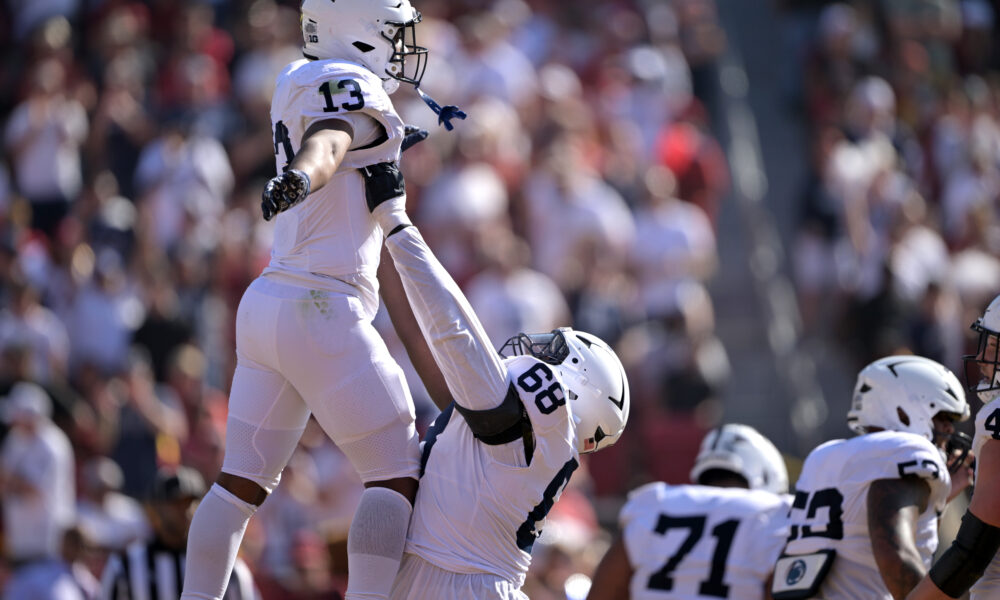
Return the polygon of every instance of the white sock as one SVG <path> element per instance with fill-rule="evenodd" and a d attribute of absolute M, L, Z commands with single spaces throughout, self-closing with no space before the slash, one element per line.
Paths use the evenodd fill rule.
<path fill-rule="evenodd" d="M 412 507 L 409 501 L 399 493 L 384 487 L 371 487 L 364 491 L 350 527 L 348 542 L 348 586 L 345 600 L 388 600 L 402 558 Z"/>
<path fill-rule="evenodd" d="M 184 584 L 181 600 L 221 600 L 225 592 L 243 536 L 250 519 L 257 510 L 257 506 L 244 502 L 218 484 L 214 484 L 199 505 L 193 518 L 188 537 Z"/>

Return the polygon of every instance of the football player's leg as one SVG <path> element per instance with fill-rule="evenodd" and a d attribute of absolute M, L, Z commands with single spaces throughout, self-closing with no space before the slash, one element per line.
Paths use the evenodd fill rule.
<path fill-rule="evenodd" d="M 342 318 L 354 321 L 336 334 L 317 341 L 312 335 L 312 354 L 325 354 L 330 361 L 323 370 L 303 370 L 289 365 L 287 373 L 308 403 L 319 423 L 352 463 L 366 487 L 354 517 L 348 538 L 349 582 L 347 600 L 387 598 L 403 552 L 419 467 L 419 452 L 412 400 L 402 372 L 356 302 L 343 303 L 331 299 L 323 306 L 329 319 L 345 324 Z"/>
<path fill-rule="evenodd" d="M 237 330 L 238 362 L 231 391 L 227 424 L 225 458 L 220 476 L 199 505 L 190 528 L 187 550 L 188 557 L 182 600 L 222 599 L 246 528 L 254 512 L 279 481 L 281 472 L 296 447 L 309 416 L 309 411 L 297 392 L 284 377 L 265 364 L 273 361 L 274 350 L 253 335 L 274 331 L 265 325 L 249 328 L 240 326 L 241 321 L 251 309 L 276 305 L 280 301 L 257 296 L 256 303 L 245 298 L 241 304 Z"/>

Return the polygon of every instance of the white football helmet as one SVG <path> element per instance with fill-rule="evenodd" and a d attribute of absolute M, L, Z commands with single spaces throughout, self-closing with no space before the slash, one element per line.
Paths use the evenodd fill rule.
<path fill-rule="evenodd" d="M 691 474 L 691 480 L 697 484 L 704 473 L 715 469 L 727 471 L 740 475 L 748 482 L 750 489 L 767 491 L 777 494 L 788 493 L 788 476 L 785 463 L 780 453 L 770 440 L 751 427 L 743 424 L 725 424 L 709 432 L 703 440 Z"/>
<path fill-rule="evenodd" d="M 1000 394 L 1000 296 L 997 296 L 987 307 L 982 316 L 973 323 L 971 328 L 979 334 L 977 354 L 963 356 L 967 388 L 970 392 L 977 393 L 984 403 L 988 403 Z"/>
<path fill-rule="evenodd" d="M 871 427 L 894 431 L 916 433 L 937 444 L 933 418 L 940 413 L 947 413 L 962 422 L 970 417 L 970 409 L 965 397 L 965 392 L 954 374 L 944 366 L 928 358 L 918 356 L 902 355 L 882 358 L 871 363 L 860 371 L 855 385 L 852 405 L 847 416 L 848 426 L 857 433 L 864 434 Z"/>
<path fill-rule="evenodd" d="M 531 355 L 553 366 L 566 390 L 570 411 L 577 423 L 578 450 L 581 454 L 591 453 L 614 444 L 624 431 L 630 409 L 629 387 L 624 368 L 613 349 L 597 336 L 567 328 L 560 328 L 544 334 L 520 334 L 509 339 L 500 350 L 501 356 L 518 355 Z"/>
<path fill-rule="evenodd" d="M 418 86 L 426 66 L 427 49 L 415 44 L 415 26 L 421 19 L 420 13 L 413 8 L 408 0 L 303 0 L 301 6 L 301 22 L 304 44 L 303 54 L 310 59 L 341 59 L 359 63 L 380 77 L 387 92 L 391 93 L 397 90 L 400 80 Z M 408 57 L 415 59 L 407 62 Z"/>

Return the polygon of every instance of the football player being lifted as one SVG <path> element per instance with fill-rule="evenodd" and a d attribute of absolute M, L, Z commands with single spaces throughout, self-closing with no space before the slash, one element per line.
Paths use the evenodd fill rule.
<path fill-rule="evenodd" d="M 418 365 L 429 364 L 418 357 L 413 361 L 424 381 L 443 377 L 447 391 L 434 400 L 443 409 L 425 436 L 421 459 L 421 478 L 403 560 L 391 594 L 394 600 L 526 599 L 521 590 L 530 563 L 532 546 L 544 526 L 544 520 L 580 462 L 580 456 L 614 444 L 624 430 L 631 404 L 625 371 L 614 351 L 596 336 L 564 327 L 544 334 L 520 334 L 510 339 L 498 354 L 459 287 L 434 256 L 406 214 L 403 179 L 394 164 L 365 169 L 369 206 L 386 237 L 385 243 L 399 278 L 395 284 L 406 293 L 391 294 L 387 278 L 384 297 L 395 327 L 411 351 L 422 344 L 422 353 L 431 355 L 431 374 Z M 416 322 L 417 326 L 406 326 L 403 317 Z M 406 335 L 416 329 L 418 340 Z"/>
<path fill-rule="evenodd" d="M 985 600 L 1000 597 L 1000 558 L 996 555 L 1000 544 L 1000 353 L 1000 295 L 991 302 L 982 316 L 971 326 L 979 335 L 978 351 L 975 355 L 965 356 L 966 374 L 969 392 L 978 394 L 983 404 L 976 417 L 973 448 L 976 459 L 976 487 L 969 507 L 955 540 L 908 598 L 912 600 L 941 600 L 961 597 L 971 588 L 971 600 Z"/>
<path fill-rule="evenodd" d="M 772 590 L 775 599 L 822 598 L 826 600 L 901 600 L 925 574 L 937 545 L 938 517 L 949 500 L 969 484 L 968 476 L 955 476 L 953 485 L 946 459 L 960 447 L 965 451 L 950 461 L 954 468 L 964 468 L 969 438 L 955 432 L 954 422 L 968 419 L 969 409 L 963 389 L 952 372 L 933 360 L 916 356 L 891 356 L 874 361 L 859 372 L 847 423 L 859 436 L 846 440 L 834 440 L 820 445 L 808 455 L 799 478 L 790 514 L 790 532 L 785 554 L 776 565 Z"/>
<path fill-rule="evenodd" d="M 709 432 L 703 441 L 690 477 L 695 484 L 673 486 L 660 482 L 648 484 L 632 491 L 620 514 L 621 535 L 609 549 L 595 573 L 588 600 L 667 600 L 705 600 L 718 598 L 765 599 L 773 567 L 784 546 L 788 534 L 787 513 L 790 503 L 787 470 L 779 452 L 768 439 L 747 425 L 727 424 Z"/>
<path fill-rule="evenodd" d="M 221 599 L 248 521 L 276 485 L 311 414 L 352 463 L 366 486 L 348 536 L 349 600 L 386 598 L 402 554 L 419 472 L 419 449 L 412 402 L 404 377 L 371 323 L 378 306 L 377 270 L 384 233 L 365 207 L 363 180 L 357 168 L 398 159 L 408 134 L 388 95 L 403 82 L 416 86 L 423 75 L 427 50 L 415 44 L 415 28 L 421 17 L 407 0 L 303 0 L 301 14 L 305 58 L 287 65 L 277 78 L 271 109 L 277 176 L 268 183 L 263 194 L 263 217 L 276 222 L 270 263 L 244 293 L 236 317 L 237 364 L 231 389 L 224 460 L 220 475 L 200 505 L 191 526 L 183 599 Z"/>

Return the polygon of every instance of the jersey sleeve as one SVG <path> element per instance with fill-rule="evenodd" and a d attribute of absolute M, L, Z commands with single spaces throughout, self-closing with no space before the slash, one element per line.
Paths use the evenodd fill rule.
<path fill-rule="evenodd" d="M 987 440 L 991 439 L 996 440 L 1000 440 L 1000 398 L 996 398 L 981 408 L 977 415 L 975 426 L 976 445 L 979 446 Z"/>
<path fill-rule="evenodd" d="M 925 438 L 915 434 L 892 432 L 884 432 L 880 434 L 871 434 L 872 447 L 868 449 L 864 468 L 870 480 L 900 478 L 912 476 L 925 480 L 931 487 L 931 505 L 943 509 L 951 485 L 950 476 L 941 451 Z"/>
<path fill-rule="evenodd" d="M 293 73 L 294 87 L 289 100 L 301 122 L 301 131 L 305 132 L 315 122 L 332 119 L 342 119 L 352 123 L 357 138 L 359 132 L 365 131 L 363 144 L 354 143 L 346 154 L 341 164 L 342 168 L 358 168 L 381 162 L 391 162 L 399 159 L 404 126 L 379 78 L 365 69 L 344 63 L 328 62 L 321 61 L 307 65 Z M 365 130 L 373 125 L 377 131 L 373 133 Z M 371 118 L 375 123 L 365 122 L 362 118 Z"/>
<path fill-rule="evenodd" d="M 770 574 L 783 551 L 787 541 L 790 529 L 788 514 L 790 502 L 780 501 L 776 503 L 768 503 L 762 506 L 759 512 L 749 518 L 748 523 L 752 530 L 750 537 L 751 551 L 746 553 L 745 559 L 752 570 L 764 577 Z"/>
<path fill-rule="evenodd" d="M 499 406 L 507 395 L 509 386 L 507 370 L 498 353 L 493 349 L 481 323 L 457 284 L 433 254 L 415 227 L 409 227 L 386 239 L 386 244 L 402 282 L 409 302 L 422 332 L 456 402 L 463 408 L 471 410 L 487 410 Z"/>

